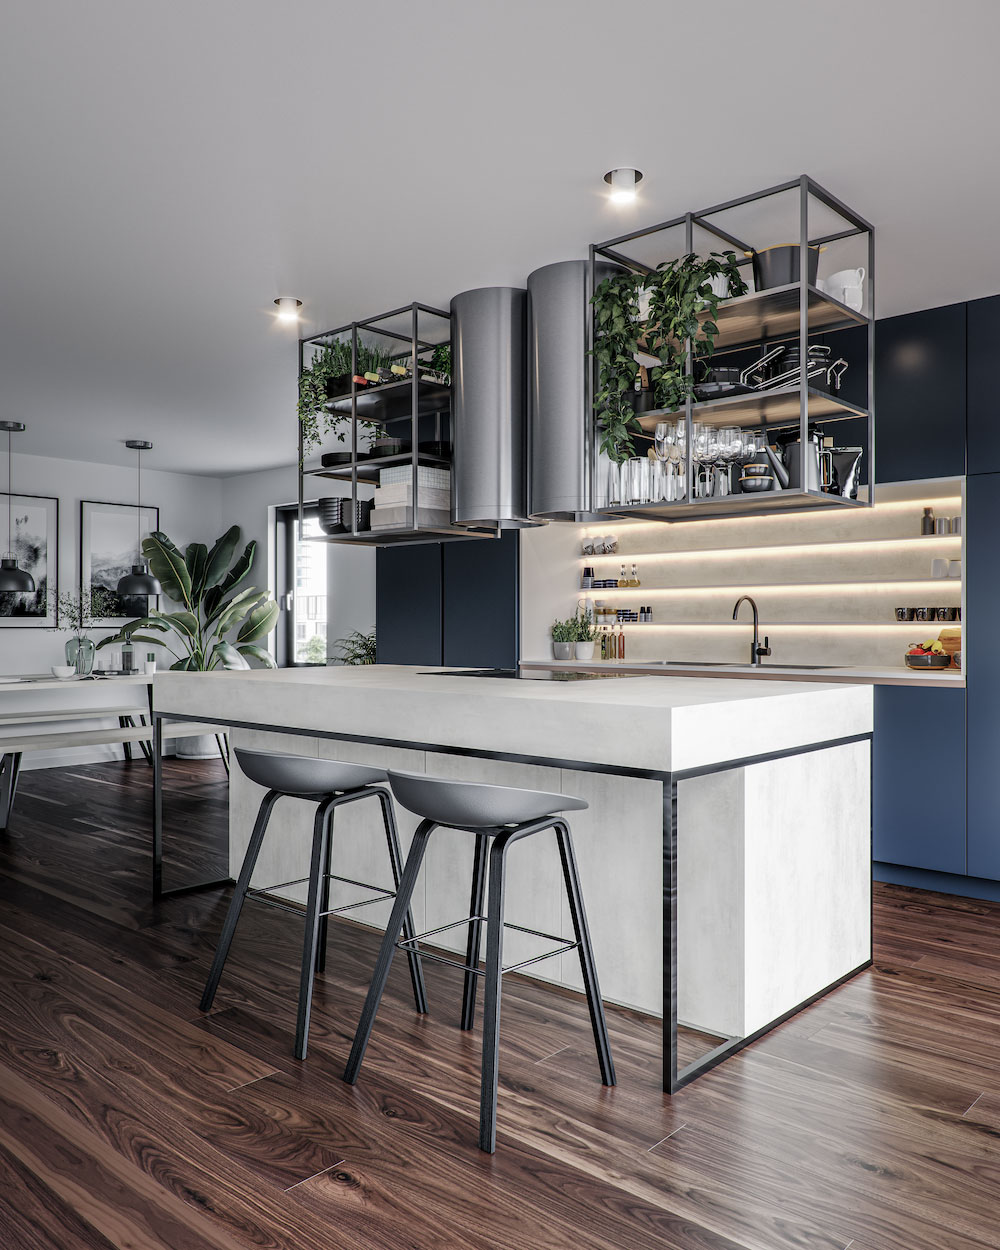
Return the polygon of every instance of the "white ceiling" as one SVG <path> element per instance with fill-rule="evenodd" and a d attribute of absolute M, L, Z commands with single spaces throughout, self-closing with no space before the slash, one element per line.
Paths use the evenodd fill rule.
<path fill-rule="evenodd" d="M 417 299 L 444 307 L 456 291 L 481 285 L 518 284 L 539 264 L 584 255 L 589 242 L 808 173 L 877 225 L 879 316 L 995 293 L 1000 289 L 995 233 L 1000 186 L 996 141 L 1000 4 L 991 0 L 842 0 L 834 6 L 791 0 L 506 0 L 502 5 L 466 0 L 175 0 L 159 5 L 118 0 L 4 0 L 0 62 L 0 416 L 29 423 L 18 449 L 85 460 L 131 463 L 121 440 L 134 435 L 155 440 L 148 466 L 213 474 L 239 472 L 294 461 L 296 336 L 274 322 L 272 298 L 283 293 L 302 298 L 310 332 Z M 624 164 L 646 172 L 639 205 L 624 212 L 608 206 L 602 174 Z"/>

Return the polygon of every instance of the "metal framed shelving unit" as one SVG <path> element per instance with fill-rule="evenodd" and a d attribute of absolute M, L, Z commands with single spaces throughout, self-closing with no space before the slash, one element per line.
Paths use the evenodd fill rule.
<path fill-rule="evenodd" d="M 742 267 L 751 265 L 754 252 L 787 241 L 790 233 L 797 232 L 800 281 L 721 301 L 717 311 L 718 334 L 712 359 L 756 347 L 763 351 L 784 341 L 798 342 L 800 360 L 806 362 L 810 336 L 855 327 L 867 327 L 866 402 L 863 406 L 809 384 L 806 368 L 795 385 L 697 402 L 689 397 L 683 409 L 646 411 L 636 415 L 643 430 L 651 435 L 658 421 L 684 419 L 690 449 L 693 422 L 761 429 L 770 435 L 780 430 L 798 430 L 800 442 L 800 482 L 807 481 L 808 436 L 811 425 L 865 419 L 868 482 L 874 482 L 873 373 L 874 309 L 874 234 L 872 225 L 804 174 L 797 179 L 590 246 L 590 291 L 595 290 L 597 265 L 608 262 L 639 272 L 651 272 L 660 261 L 676 255 L 733 249 Z M 604 463 L 599 453 L 599 418 L 591 399 L 597 390 L 596 363 L 589 378 L 592 447 L 589 487 L 594 516 L 663 520 L 702 519 L 830 508 L 871 507 L 873 491 L 858 500 L 811 489 L 787 488 L 760 493 L 697 497 L 692 456 L 686 458 L 683 495 L 673 501 L 603 504 L 599 478 Z M 809 282 L 809 248 L 836 246 L 842 256 L 846 249 L 861 250 L 865 267 L 863 312 L 853 309 Z M 686 368 L 692 373 L 694 356 L 688 341 Z M 595 330 L 591 316 L 588 347 L 593 347 Z M 787 227 L 793 215 L 797 231 Z"/>
<path fill-rule="evenodd" d="M 312 352 L 351 336 L 351 390 L 329 397 L 326 407 L 332 412 L 345 416 L 350 424 L 350 458 L 346 464 L 304 468 L 302 432 L 299 428 L 298 509 L 302 525 L 306 479 L 319 478 L 350 483 L 351 530 L 317 537 L 311 541 L 381 546 L 495 536 L 496 530 L 445 524 L 420 524 L 420 467 L 451 469 L 451 455 L 439 454 L 442 446 L 450 446 L 451 384 L 420 375 L 429 367 L 428 356 L 451 339 L 450 313 L 417 302 L 299 340 L 299 374 L 308 367 Z M 412 468 L 412 502 L 405 506 L 405 524 L 388 529 L 359 528 L 359 489 L 378 485 L 382 469 L 408 465 Z M 392 359 L 411 361 L 411 376 L 362 388 L 357 385 L 359 345 L 367 342 L 385 344 Z M 365 422 L 387 427 L 406 423 L 410 451 L 375 457 L 359 446 L 359 423 Z M 421 426 L 431 420 L 434 434 L 435 452 L 421 451 Z"/>

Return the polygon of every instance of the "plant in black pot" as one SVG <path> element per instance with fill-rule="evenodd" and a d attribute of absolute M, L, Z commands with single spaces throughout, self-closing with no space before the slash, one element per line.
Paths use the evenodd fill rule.
<path fill-rule="evenodd" d="M 311 361 L 302 371 L 299 378 L 298 418 L 302 434 L 303 456 L 332 436 L 342 443 L 347 439 L 351 413 L 332 410 L 329 406 L 331 399 L 349 396 L 352 388 L 352 355 L 351 340 L 334 340 L 317 348 Z M 357 375 L 364 382 L 364 373 L 378 374 L 389 367 L 391 358 L 387 352 L 374 345 L 359 342 L 357 352 Z M 377 432 L 382 428 L 376 421 L 359 420 L 359 431 Z"/>

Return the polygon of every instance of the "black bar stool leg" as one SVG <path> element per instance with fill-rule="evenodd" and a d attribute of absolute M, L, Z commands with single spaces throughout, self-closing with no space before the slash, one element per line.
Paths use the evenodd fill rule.
<path fill-rule="evenodd" d="M 485 889 L 487 857 L 489 848 L 488 835 L 480 834 L 476 836 L 474 852 L 473 872 L 469 915 L 474 917 L 469 926 L 466 959 L 466 969 L 478 968 L 481 949 L 481 931 Z M 474 1027 L 474 1023 L 478 976 L 473 971 L 466 971 L 464 979 L 462 1011 L 460 1028 L 467 1031 Z"/>
<path fill-rule="evenodd" d="M 320 802 L 315 816 L 303 952 L 294 1054 L 297 1059 L 304 1060 L 307 1052 L 308 1035 L 320 923 L 321 900 L 323 893 L 323 869 L 328 860 L 333 798 Z"/>
<path fill-rule="evenodd" d="M 496 1147 L 496 1118 L 498 1086 L 499 1045 L 506 854 L 508 844 L 517 831 L 497 835 L 489 853 L 489 888 L 487 918 L 487 943 L 484 1000 L 483 1047 L 479 1146 L 484 1151 L 494 1154 Z"/>
<path fill-rule="evenodd" d="M 380 949 L 343 1079 L 352 1086 L 357 1079 L 387 980 L 396 946 L 396 941 L 402 927 L 419 874 L 430 834 L 436 826 L 431 820 L 425 820 L 420 823 L 413 837 L 403 873 L 402 879 Z"/>
<path fill-rule="evenodd" d="M 564 879 L 572 918 L 575 939 L 579 944 L 581 970 L 584 982 L 603 1084 L 610 1087 L 617 1083 L 589 931 L 569 825 L 559 820 L 555 826 Z"/>
<path fill-rule="evenodd" d="M 335 808 L 330 807 L 329 816 L 329 835 L 326 840 L 326 854 L 322 869 L 321 909 L 315 967 L 316 974 L 325 971 L 326 963 L 329 920 L 327 913 L 330 907 L 331 882 L 330 877 L 332 867 L 333 831 Z"/>
<path fill-rule="evenodd" d="M 398 895 L 402 874 L 402 858 L 391 798 L 388 792 L 378 789 L 378 794 L 381 805 L 391 867 L 395 889 Z M 418 950 L 407 948 L 407 956 L 416 1009 L 419 1014 L 426 1014 L 428 1010 L 421 958 Z M 411 910 L 408 906 L 402 926 L 403 938 L 411 940 L 417 935 Z"/>
<path fill-rule="evenodd" d="M 277 791 L 269 791 L 262 800 L 237 882 L 222 929 L 210 972 L 200 1004 L 200 1010 L 207 1011 L 211 1008 L 228 955 L 264 837 L 272 809 L 279 796 Z"/>

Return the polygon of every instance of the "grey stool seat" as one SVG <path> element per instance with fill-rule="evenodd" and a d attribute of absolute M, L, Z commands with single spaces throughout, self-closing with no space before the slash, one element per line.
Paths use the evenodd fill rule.
<path fill-rule="evenodd" d="M 398 802 L 407 809 L 441 825 L 468 830 L 493 828 L 535 820 L 561 811 L 582 810 L 589 806 L 584 800 L 566 795 L 487 784 L 442 779 L 393 770 L 389 775 L 393 792 Z"/>
<path fill-rule="evenodd" d="M 248 778 L 266 789 L 272 789 L 289 796 L 324 794 L 353 790 L 372 784 L 386 782 L 389 774 L 383 769 L 343 762 L 246 748 L 235 748 L 234 752 L 242 770 Z"/>
<path fill-rule="evenodd" d="M 387 777 L 398 803 L 422 818 L 412 840 L 403 875 L 378 956 L 344 1076 L 349 1085 L 357 1081 L 396 948 L 412 953 L 424 938 L 461 926 L 468 925 L 467 957 L 462 963 L 425 950 L 422 956 L 459 967 L 465 971 L 461 1021 L 464 1031 L 473 1028 L 477 978 L 484 975 L 485 985 L 479 1143 L 484 1152 L 495 1152 L 499 1049 L 500 990 L 502 974 L 577 948 L 603 1084 L 615 1085 L 615 1073 L 569 825 L 561 813 L 587 808 L 585 800 L 561 794 L 430 777 L 420 774 L 390 771 Z M 555 831 L 574 932 L 574 940 L 505 923 L 506 859 L 509 848 L 516 841 L 549 829 Z M 467 831 L 475 838 L 470 916 L 416 936 L 398 937 L 415 888 L 430 835 L 438 827 Z M 504 968 L 502 959 L 504 929 L 515 929 L 556 943 L 555 949 Z M 479 968 L 482 923 L 488 929 L 485 971 Z M 483 914 L 489 856 L 489 896 L 487 912 Z"/>
<path fill-rule="evenodd" d="M 222 929 L 200 1006 L 204 1012 L 211 1009 L 246 898 L 305 916 L 305 934 L 300 981 L 295 1051 L 298 1060 L 306 1057 L 314 977 L 325 969 L 329 916 L 397 897 L 402 873 L 402 861 L 386 770 L 350 763 L 236 747 L 233 752 L 243 773 L 267 791 L 260 805 L 239 876 Z M 379 799 L 394 889 L 342 877 L 332 873 L 333 821 L 336 808 L 367 798 Z M 316 803 L 309 877 L 255 889 L 250 885 L 274 805 L 283 797 Z M 396 933 L 408 941 L 407 951 L 416 1009 L 423 1014 L 427 1009 L 421 959 L 408 902 Z M 341 881 L 372 893 L 372 897 L 336 908 L 330 908 L 330 882 Z M 308 882 L 308 900 L 305 908 L 268 893 Z"/>

